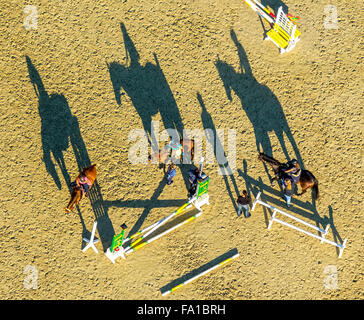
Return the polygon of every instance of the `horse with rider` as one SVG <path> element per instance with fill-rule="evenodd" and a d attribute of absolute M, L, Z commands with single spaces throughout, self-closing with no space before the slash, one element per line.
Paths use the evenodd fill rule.
<path fill-rule="evenodd" d="M 309 171 L 301 168 L 297 160 L 293 159 L 286 163 L 282 163 L 275 159 L 263 153 L 259 153 L 258 159 L 270 165 L 273 170 L 275 175 L 272 179 L 272 185 L 274 185 L 274 180 L 280 180 L 284 191 L 284 197 L 286 201 L 287 206 L 291 206 L 290 205 L 291 198 L 295 191 L 295 186 L 299 184 L 301 187 L 301 193 L 297 193 L 299 196 L 305 193 L 308 189 L 313 188 L 313 197 L 315 201 L 319 196 L 318 181 L 313 174 Z"/>

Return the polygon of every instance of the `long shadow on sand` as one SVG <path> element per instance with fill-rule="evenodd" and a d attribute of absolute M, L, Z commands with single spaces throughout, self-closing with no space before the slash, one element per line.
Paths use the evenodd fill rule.
<path fill-rule="evenodd" d="M 208 133 L 211 129 L 211 137 L 206 133 L 206 138 L 207 142 L 211 145 L 214 151 L 214 155 L 218 163 L 221 174 L 223 177 L 225 185 L 232 203 L 233 203 L 236 212 L 238 209 L 235 199 L 237 199 L 240 194 L 231 168 L 225 155 L 223 145 L 219 138 L 215 125 L 211 116 L 207 111 L 205 104 L 200 93 L 197 93 L 197 100 L 198 100 L 202 110 L 201 113 L 201 118 L 205 132 Z M 230 186 L 229 179 L 230 179 L 235 192 L 234 196 Z M 226 162 L 222 164 L 222 160 L 226 160 Z M 222 153 L 224 155 L 222 158 Z"/>
<path fill-rule="evenodd" d="M 26 60 L 30 79 L 33 85 L 39 101 L 38 108 L 41 121 L 41 132 L 43 152 L 43 158 L 47 171 L 52 177 L 59 190 L 63 187 L 51 156 L 52 154 L 63 175 L 66 185 L 71 193 L 71 180 L 64 161 L 63 153 L 67 150 L 70 145 L 72 146 L 79 170 L 80 171 L 84 168 L 90 166 L 91 162 L 84 142 L 81 134 L 79 124 L 77 118 L 72 114 L 66 98 L 61 94 L 48 94 L 46 90 L 39 74 L 28 56 L 26 56 Z M 108 248 L 115 233 L 107 212 L 107 208 L 104 203 L 100 187 L 96 180 L 92 188 L 89 193 L 89 197 L 98 225 L 98 232 L 105 251 Z M 83 236 L 89 233 L 86 229 L 84 221 L 79 207 L 77 207 L 78 213 L 80 217 L 83 229 Z"/>
<path fill-rule="evenodd" d="M 166 78 L 161 68 L 156 54 L 154 54 L 154 63 L 148 62 L 144 65 L 140 65 L 140 56 L 123 23 L 120 24 L 125 50 L 126 60 L 126 64 L 122 64 L 116 61 L 107 64 L 117 104 L 122 106 L 122 95 L 126 93 L 131 100 L 135 109 L 140 117 L 149 143 L 153 151 L 158 151 L 159 145 L 154 134 L 152 126 L 152 117 L 159 113 L 161 117 L 165 129 L 173 129 L 177 131 L 180 137 L 183 137 L 183 130 L 184 128 L 178 107 Z M 148 204 L 136 223 L 129 232 L 130 235 L 138 231 L 152 208 Z M 166 181 L 164 178 L 160 183 L 147 203 L 151 205 L 156 202 L 166 185 Z M 187 189 L 189 188 L 188 171 L 192 166 L 189 164 L 177 164 L 184 180 Z M 109 206 L 113 205 L 119 207 L 131 204 L 120 200 L 108 201 Z M 142 200 L 135 200 L 134 205 L 143 202 Z"/>
<path fill-rule="evenodd" d="M 272 157 L 272 146 L 269 135 L 272 131 L 277 136 L 283 152 L 287 160 L 291 159 L 286 146 L 285 135 L 294 150 L 295 156 L 303 169 L 304 165 L 299 150 L 287 121 L 281 105 L 274 93 L 265 85 L 258 82 L 253 75 L 251 68 L 244 49 L 238 40 L 234 30 L 230 30 L 231 37 L 237 49 L 238 56 L 240 61 L 240 70 L 236 71 L 232 66 L 218 58 L 215 64 L 225 89 L 227 97 L 231 101 L 233 100 L 232 91 L 235 93 L 241 102 L 242 108 L 245 112 L 254 129 L 256 140 L 256 145 L 258 152 L 264 152 Z M 264 164 L 267 174 L 269 175 L 267 167 Z"/>

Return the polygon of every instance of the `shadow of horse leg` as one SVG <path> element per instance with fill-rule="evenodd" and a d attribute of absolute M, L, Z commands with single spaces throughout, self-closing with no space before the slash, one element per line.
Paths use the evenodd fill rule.
<path fill-rule="evenodd" d="M 274 187 L 275 186 L 275 182 L 279 180 L 279 177 L 277 176 L 273 176 L 275 177 L 271 178 L 271 186 Z"/>
<path fill-rule="evenodd" d="M 307 189 L 302 189 L 302 192 L 300 193 L 297 192 L 297 196 L 300 196 L 304 194 L 305 192 L 306 194 Z"/>

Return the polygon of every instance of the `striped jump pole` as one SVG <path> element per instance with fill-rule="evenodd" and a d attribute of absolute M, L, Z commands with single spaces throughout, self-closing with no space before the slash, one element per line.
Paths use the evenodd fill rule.
<path fill-rule="evenodd" d="M 138 233 L 139 234 L 146 232 L 145 234 L 125 248 L 124 251 L 128 251 L 130 248 L 144 239 L 167 222 L 172 218 L 176 216 L 184 211 L 188 209 L 192 206 L 189 201 L 178 209 L 168 216 L 162 219 L 150 226 L 146 228 Z M 132 239 L 131 238 L 131 237 L 127 239 L 126 240 Z"/>
<path fill-rule="evenodd" d="M 198 210 L 198 213 L 173 227 L 155 236 L 148 240 L 145 240 L 147 237 L 163 225 L 173 217 L 177 216 L 186 210 L 190 209 L 192 207 L 191 200 L 184 205 L 179 208 L 170 215 L 145 228 L 142 230 L 125 239 L 123 239 L 122 244 L 116 248 L 112 251 L 111 247 L 106 250 L 105 255 L 114 263 L 117 258 L 121 257 L 125 260 L 125 255 L 135 251 L 139 249 L 145 245 L 157 239 L 181 226 L 193 220 L 202 214 L 202 210 Z M 131 243 L 125 248 L 121 245 L 126 242 L 144 233 L 146 233 L 135 241 Z M 140 241 L 144 240 L 144 242 Z"/>
<path fill-rule="evenodd" d="M 323 229 L 308 223 L 281 210 L 260 200 L 261 192 L 259 192 L 254 202 L 252 208 L 253 212 L 257 203 L 258 203 L 264 206 L 273 210 L 273 213 L 270 220 L 268 225 L 268 229 L 270 229 L 274 221 L 286 226 L 303 233 L 318 239 L 322 242 L 321 243 L 325 242 L 335 246 L 339 248 L 340 250 L 339 254 L 339 258 L 341 258 L 344 248 L 346 247 L 347 239 L 344 240 L 342 244 L 339 244 L 330 240 L 325 239 L 330 227 L 329 223 L 326 227 L 325 230 Z M 302 224 L 320 232 L 321 236 L 307 231 L 279 219 L 275 217 L 278 212 Z"/>
<path fill-rule="evenodd" d="M 274 22 L 275 15 L 271 12 L 259 2 L 255 0 L 244 0 L 246 4 L 247 4 L 256 12 L 263 18 L 269 22 L 271 24 L 275 23 Z"/>
<path fill-rule="evenodd" d="M 239 256 L 239 253 L 238 253 L 231 257 L 230 257 L 206 270 L 191 278 L 172 288 L 163 292 L 162 291 L 162 296 L 164 296 L 175 291 L 176 290 L 189 283 L 210 272 L 221 266 L 222 266 Z"/>
<path fill-rule="evenodd" d="M 130 240 L 131 240 L 140 235 L 144 233 L 158 225 L 160 223 L 161 223 L 164 218 L 160 220 L 147 227 L 142 230 L 135 233 L 127 238 L 126 237 L 123 241 L 123 244 Z M 186 210 L 192 207 L 190 206 L 192 205 L 187 205 L 190 203 L 186 203 L 181 207 L 171 214 L 176 216 Z"/>
<path fill-rule="evenodd" d="M 174 226 L 159 234 L 144 242 L 143 242 L 136 246 L 133 245 L 127 249 L 125 249 L 125 254 L 129 254 L 141 248 L 145 245 L 150 243 L 171 232 L 172 231 L 193 220 L 200 216 L 202 213 L 202 211 L 199 211 L 198 213 L 193 216 Z"/>

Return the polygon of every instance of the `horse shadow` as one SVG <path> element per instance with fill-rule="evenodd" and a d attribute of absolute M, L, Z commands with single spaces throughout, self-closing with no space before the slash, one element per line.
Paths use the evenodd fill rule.
<path fill-rule="evenodd" d="M 232 91 L 234 92 L 240 100 L 242 107 L 253 127 L 256 139 L 256 147 L 259 152 L 263 152 L 268 155 L 272 156 L 272 144 L 269 137 L 269 133 L 273 132 L 278 139 L 283 152 L 287 160 L 291 159 L 286 146 L 285 137 L 287 137 L 295 154 L 295 157 L 304 169 L 304 165 L 299 150 L 289 126 L 281 105 L 274 93 L 265 85 L 258 82 L 253 75 L 251 68 L 244 49 L 238 40 L 234 30 L 231 30 L 230 35 L 236 47 L 240 63 L 240 70 L 236 71 L 232 66 L 218 58 L 215 64 L 224 87 L 228 100 L 233 101 Z M 264 164 L 265 170 L 269 176 L 268 167 Z"/>
<path fill-rule="evenodd" d="M 26 55 L 26 61 L 28 68 L 30 80 L 33 85 L 36 94 L 38 98 L 38 110 L 41 120 L 41 138 L 43 150 L 43 155 L 42 159 L 45 164 L 46 170 L 50 174 L 59 190 L 62 190 L 62 185 L 61 180 L 56 170 L 56 165 L 58 165 L 67 186 L 69 187 L 71 181 L 65 163 L 63 153 L 69 148 L 69 138 L 71 134 L 72 123 L 77 122 L 77 118 L 72 115 L 66 98 L 61 94 L 48 94 L 38 72 L 32 63 L 31 59 Z M 55 161 L 52 161 L 52 155 Z"/>
<path fill-rule="evenodd" d="M 206 134 L 206 141 L 212 146 L 214 151 L 214 155 L 218 163 L 221 174 L 223 177 L 225 184 L 227 190 L 232 203 L 236 211 L 238 210 L 235 200 L 240 195 L 237 184 L 235 179 L 231 168 L 226 158 L 225 153 L 223 159 L 221 155 L 224 151 L 223 145 L 220 140 L 217 134 L 216 128 L 212 119 L 211 115 L 207 112 L 205 104 L 200 93 L 197 93 L 197 98 L 202 109 L 201 114 L 201 118 Z M 235 199 L 230 186 L 229 179 L 230 179 L 235 192 Z M 212 136 L 207 135 L 208 129 L 212 131 Z M 220 163 L 222 159 L 226 161 L 225 163 Z"/>
<path fill-rule="evenodd" d="M 148 62 L 144 65 L 140 65 L 140 56 L 123 23 L 120 23 L 125 48 L 126 64 L 122 64 L 116 61 L 107 64 L 117 104 L 121 107 L 122 101 L 122 96 L 126 93 L 131 100 L 136 110 L 142 121 L 146 136 L 153 152 L 158 152 L 159 148 L 159 144 L 154 134 L 152 124 L 152 117 L 159 113 L 166 130 L 173 129 L 183 138 L 184 127 L 177 104 L 159 62 L 156 54 L 154 54 L 154 63 Z M 192 166 L 189 164 L 177 164 L 180 170 L 187 190 L 189 188 L 188 171 Z M 146 207 L 137 222 L 131 230 L 130 234 L 137 231 L 149 213 L 152 208 Z M 166 185 L 165 177 L 160 183 L 149 201 L 153 202 L 156 201 Z M 112 202 L 117 206 L 122 206 L 123 200 Z"/>
<path fill-rule="evenodd" d="M 147 138 L 152 147 L 153 151 L 158 152 L 158 143 L 155 139 L 151 125 L 153 115 L 160 113 L 165 129 L 170 128 L 175 129 L 182 138 L 183 134 L 183 123 L 175 99 L 164 74 L 161 68 L 156 54 L 154 54 L 154 63 L 147 62 L 144 66 L 140 64 L 140 56 L 123 23 L 120 24 L 124 42 L 126 58 L 126 63 L 125 65 L 115 61 L 107 64 L 116 99 L 117 104 L 121 106 L 121 88 L 129 96 L 132 101 L 134 106 L 142 121 L 144 129 L 147 134 Z"/>
<path fill-rule="evenodd" d="M 30 80 L 38 98 L 38 109 L 41 120 L 41 136 L 43 151 L 43 160 L 47 170 L 53 179 L 59 190 L 61 190 L 62 186 L 61 180 L 56 170 L 56 163 L 60 169 L 70 194 L 72 190 L 71 185 L 71 179 L 65 163 L 63 154 L 71 145 L 75 156 L 79 171 L 91 165 L 91 162 L 83 139 L 81 133 L 77 117 L 72 114 L 66 98 L 61 94 L 48 94 L 45 88 L 42 80 L 37 70 L 28 56 L 26 56 L 26 61 L 28 68 Z M 105 251 L 111 242 L 114 231 L 110 219 L 108 218 L 107 209 L 103 204 L 103 200 L 100 188 L 96 179 L 89 193 L 89 198 L 98 223 L 98 230 L 101 241 Z M 89 232 L 86 228 L 79 206 L 77 210 L 83 228 L 82 237 L 88 236 Z M 52 155 L 55 160 L 55 162 L 52 161 Z"/>
<path fill-rule="evenodd" d="M 142 121 L 144 129 L 146 133 L 148 141 L 151 146 L 153 152 L 158 152 L 159 147 L 153 132 L 152 123 L 152 117 L 159 113 L 162 119 L 165 130 L 174 129 L 183 138 L 184 127 L 180 113 L 176 102 L 167 80 L 161 68 L 156 54 L 154 54 L 155 63 L 147 62 L 144 66 L 140 64 L 140 56 L 123 23 L 120 23 L 125 49 L 126 61 L 125 65 L 115 61 L 107 64 L 117 104 L 121 106 L 121 102 L 122 89 L 128 95 Z M 178 164 L 181 172 L 187 189 L 189 185 L 188 178 L 188 170 L 191 168 L 186 164 L 182 165 Z"/>

